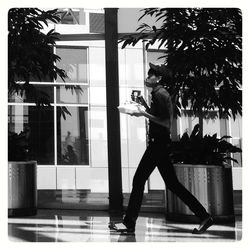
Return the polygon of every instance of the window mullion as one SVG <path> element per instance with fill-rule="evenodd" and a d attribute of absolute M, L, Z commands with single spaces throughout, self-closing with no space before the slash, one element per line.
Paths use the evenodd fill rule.
<path fill-rule="evenodd" d="M 58 163 L 57 158 L 57 112 L 56 97 L 56 87 L 54 87 L 54 155 L 55 159 L 54 157 L 55 160 L 54 161 L 56 167 Z"/>

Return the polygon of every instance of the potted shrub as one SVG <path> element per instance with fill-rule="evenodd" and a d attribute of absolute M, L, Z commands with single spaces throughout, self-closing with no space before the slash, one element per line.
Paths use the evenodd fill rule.
<path fill-rule="evenodd" d="M 45 11 L 35 8 L 14 8 L 9 10 L 8 17 L 8 92 L 10 100 L 13 95 L 17 95 L 20 98 L 28 98 L 33 100 L 36 104 L 42 110 L 44 106 L 50 106 L 49 96 L 41 89 L 31 84 L 30 81 L 42 81 L 42 79 L 46 79 L 52 82 L 59 77 L 64 81 L 67 76 L 65 71 L 57 67 L 56 62 L 61 58 L 54 53 L 53 49 L 59 34 L 52 29 L 46 35 L 43 31 L 44 26 L 48 25 L 48 21 L 56 23 L 60 20 L 57 9 Z M 18 134 L 9 128 L 8 147 L 8 170 L 9 174 L 8 183 L 8 201 L 9 199 L 8 209 L 9 215 L 30 215 L 36 213 L 36 171 L 37 163 L 31 153 L 30 142 L 30 129 L 28 125 Z M 68 110 L 63 106 L 59 112 L 65 117 L 65 113 L 69 114 Z M 71 89 L 80 89 L 75 86 L 68 86 Z"/>
<path fill-rule="evenodd" d="M 230 221 L 234 221 L 233 191 L 232 180 L 232 168 L 230 163 L 231 161 L 238 162 L 230 156 L 231 154 L 241 152 L 241 149 L 233 145 L 226 140 L 230 138 L 230 136 L 224 136 L 221 138 L 217 138 L 217 134 L 200 137 L 199 132 L 199 123 L 194 128 L 190 136 L 185 132 L 179 141 L 172 142 L 172 152 L 171 156 L 173 161 L 176 173 L 179 180 L 205 207 L 210 214 L 217 220 Z M 188 207 L 177 198 L 171 191 L 167 191 L 166 202 L 167 217 L 170 218 L 190 220 L 190 221 L 195 219 Z"/>
<path fill-rule="evenodd" d="M 30 132 L 27 127 L 26 129 L 18 134 L 9 131 L 8 144 L 8 209 L 8 216 L 21 215 L 32 215 L 36 214 L 37 204 L 37 162 L 31 159 L 30 155 L 29 142 L 29 136 Z"/>

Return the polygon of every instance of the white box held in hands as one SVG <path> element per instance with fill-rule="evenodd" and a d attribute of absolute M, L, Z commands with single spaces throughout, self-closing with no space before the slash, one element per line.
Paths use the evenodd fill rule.
<path fill-rule="evenodd" d="M 118 106 L 119 111 L 122 113 L 133 115 L 132 114 L 138 111 L 138 108 L 140 105 L 141 109 L 145 110 L 145 108 L 141 105 L 135 102 L 130 102 L 132 101 L 128 102 L 129 101 L 125 102 L 126 103 L 119 105 L 121 106 Z"/>

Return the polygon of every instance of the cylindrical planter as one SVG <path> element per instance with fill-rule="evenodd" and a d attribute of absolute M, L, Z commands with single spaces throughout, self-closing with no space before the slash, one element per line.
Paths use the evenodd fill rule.
<path fill-rule="evenodd" d="M 233 195 L 232 176 L 232 168 L 228 167 L 208 165 L 175 164 L 174 166 L 178 180 L 194 195 L 214 218 L 215 221 L 231 222 L 235 220 L 234 211 Z M 167 219 L 172 219 L 180 221 L 197 222 L 200 221 L 187 206 L 174 194 L 170 191 L 166 189 L 166 215 Z"/>
<path fill-rule="evenodd" d="M 8 216 L 19 216 L 32 215 L 36 214 L 37 208 L 37 161 L 17 162 L 8 162 Z"/>

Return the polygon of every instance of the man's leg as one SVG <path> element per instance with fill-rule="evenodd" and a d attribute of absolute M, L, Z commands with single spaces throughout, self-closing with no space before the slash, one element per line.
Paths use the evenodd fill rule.
<path fill-rule="evenodd" d="M 168 156 L 167 157 L 165 153 L 165 160 L 163 155 L 159 156 L 158 168 L 161 175 L 168 189 L 170 190 L 178 196 L 190 209 L 200 220 L 201 224 L 198 230 L 194 230 L 194 233 L 203 233 L 207 228 L 213 224 L 212 218 L 211 217 L 207 212 L 206 210 L 198 200 L 181 184 L 178 180 L 173 166 Z"/>
<path fill-rule="evenodd" d="M 129 201 L 125 216 L 123 220 L 123 223 L 126 227 L 125 229 L 123 225 L 117 224 L 116 223 L 115 229 L 121 231 L 127 231 L 126 229 L 130 229 L 130 231 L 134 231 L 137 218 L 140 210 L 143 197 L 144 189 L 146 181 L 149 177 L 155 167 L 155 163 L 154 150 L 152 145 L 149 145 L 146 150 L 140 162 L 133 178 L 132 191 L 130 195 Z"/>
<path fill-rule="evenodd" d="M 158 168 L 161 175 L 168 189 L 170 190 L 178 196 L 190 209 L 194 214 L 202 220 L 206 218 L 209 215 L 206 210 L 198 200 L 181 184 L 177 178 L 174 168 L 171 162 L 168 157 L 165 157 L 165 161 L 163 164 L 161 163 L 158 164 Z"/>
<path fill-rule="evenodd" d="M 136 221 L 140 210 L 143 197 L 144 190 L 145 184 L 150 175 L 156 166 L 155 163 L 154 150 L 153 145 L 149 145 L 144 154 L 140 162 L 133 178 L 132 188 L 132 192 L 131 192 L 129 201 L 125 216 L 123 221 L 127 225 L 135 226 Z"/>

